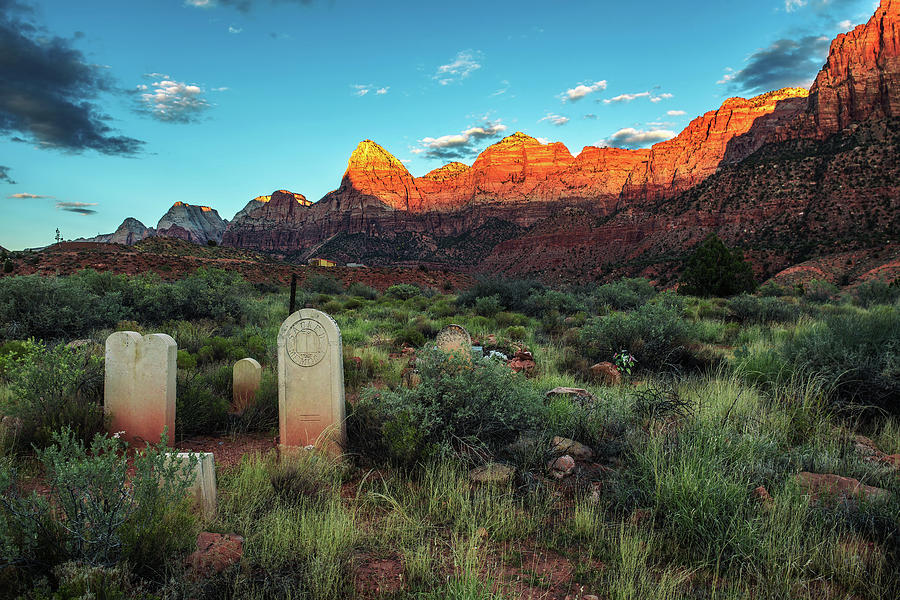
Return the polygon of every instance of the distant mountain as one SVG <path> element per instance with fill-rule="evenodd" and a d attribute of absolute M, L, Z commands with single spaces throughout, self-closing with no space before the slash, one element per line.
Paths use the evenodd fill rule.
<path fill-rule="evenodd" d="M 220 243 L 227 224 L 219 215 L 217 211 L 207 206 L 192 205 L 176 201 L 158 223 L 156 229 L 156 236 L 178 238 L 203 245 L 209 241 Z"/>
<path fill-rule="evenodd" d="M 833 40 L 827 60 L 809 91 L 790 87 L 748 99 L 732 98 L 691 122 L 676 138 L 639 150 L 587 146 L 575 156 L 561 143 L 544 143 L 519 131 L 488 147 L 470 166 L 456 161 L 415 178 L 398 159 L 372 140 L 363 140 L 352 153 L 339 187 L 314 203 L 284 190 L 252 200 L 224 229 L 223 244 L 301 258 L 314 254 L 373 265 L 406 262 L 443 263 L 491 273 L 567 278 L 599 278 L 640 272 L 663 281 L 673 278 L 678 258 L 711 231 L 746 249 L 761 275 L 770 275 L 795 263 L 824 255 L 896 243 L 900 234 L 900 176 L 898 138 L 900 131 L 900 0 L 883 0 L 870 21 Z"/>

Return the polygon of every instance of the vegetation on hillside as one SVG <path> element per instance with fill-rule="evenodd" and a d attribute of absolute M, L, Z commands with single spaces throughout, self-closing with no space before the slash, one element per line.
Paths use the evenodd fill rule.
<path fill-rule="evenodd" d="M 558 289 L 537 282 L 486 279 L 459 293 L 398 283 L 382 293 L 358 283 L 347 287 L 324 276 L 310 277 L 298 292 L 297 306 L 315 306 L 334 316 L 342 331 L 350 447 L 343 461 L 306 451 L 296 456 L 256 453 L 218 471 L 219 511 L 203 529 L 244 536 L 242 561 L 208 577 L 196 577 L 183 562 L 201 525 L 182 498 L 183 481 L 150 450 L 130 470 L 119 440 L 102 435 L 102 342 L 115 329 L 170 333 L 179 344 L 176 444 L 194 435 L 218 435 L 226 446 L 249 432 L 270 437 L 277 433 L 276 335 L 287 312 L 287 290 L 264 292 L 223 271 L 204 271 L 174 283 L 88 272 L 65 278 L 8 277 L 0 281 L 0 414 L 9 416 L 0 430 L 0 590 L 14 598 L 518 598 L 522 596 L 632 598 L 892 598 L 900 585 L 900 476 L 885 455 L 900 455 L 900 306 L 891 286 L 872 284 L 846 293 L 817 286 L 788 290 L 773 286 L 727 298 L 660 293 L 645 279 Z M 841 475 L 887 491 L 882 499 L 824 498 L 811 502 L 796 475 L 804 471 Z M 265 374 L 256 406 L 239 415 L 230 412 L 231 364 L 248 355 L 262 362 Z M 429 348 L 438 330 L 452 322 L 466 327 L 485 355 L 448 357 Z M 569 477 L 553 477 L 555 436 L 577 441 L 590 452 Z M 595 380 L 590 367 L 624 353 L 638 361 L 618 386 Z M 497 485 L 472 483 L 470 469 L 498 463 L 510 468 L 513 476 Z M 515 374 L 503 359 L 525 350 L 533 353 L 534 368 Z M 99 498 L 119 500 L 92 514 L 79 508 Z M 584 388 L 587 393 L 546 395 L 556 387 Z"/>

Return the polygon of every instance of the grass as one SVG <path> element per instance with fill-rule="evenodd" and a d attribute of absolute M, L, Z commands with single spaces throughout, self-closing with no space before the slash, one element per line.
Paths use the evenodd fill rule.
<path fill-rule="evenodd" d="M 855 435 L 868 435 L 884 454 L 900 454 L 900 417 L 883 401 L 883 412 L 863 415 L 847 410 L 848 382 L 824 374 L 819 364 L 840 365 L 844 356 L 866 346 L 845 327 L 876 328 L 883 338 L 878 361 L 865 364 L 884 378 L 896 377 L 892 328 L 897 308 L 812 303 L 795 299 L 686 299 L 648 293 L 642 281 L 602 289 L 554 291 L 522 284 L 523 299 L 492 283 L 485 288 L 502 301 L 477 304 L 477 297 L 354 290 L 303 291 L 303 301 L 333 312 L 342 332 L 347 393 L 352 402 L 366 393 L 401 398 L 409 357 L 400 355 L 400 340 L 417 331 L 427 344 L 445 324 L 461 323 L 484 348 L 510 354 L 522 346 L 533 352 L 537 367 L 531 377 L 516 376 L 535 400 L 540 417 L 510 448 L 507 440 L 479 447 L 453 440 L 400 468 L 363 449 L 338 461 L 304 451 L 297 456 L 251 455 L 218 473 L 219 511 L 207 530 L 242 534 L 246 549 L 241 564 L 200 582 L 184 577 L 182 557 L 171 557 L 166 574 L 140 583 L 155 596 L 205 598 L 452 598 L 476 600 L 518 598 L 530 591 L 548 598 L 580 597 L 591 593 L 604 598 L 856 598 L 888 600 L 900 586 L 900 477 L 886 464 L 867 460 L 855 450 Z M 190 356 L 180 370 L 180 397 L 194 433 L 217 434 L 275 430 L 276 335 L 287 313 L 284 291 L 245 297 L 241 320 L 176 319 L 127 326 L 170 333 Z M 802 470 L 846 476 L 888 490 L 888 499 L 879 503 L 809 504 L 794 477 Z M 267 408 L 237 420 L 224 414 L 229 394 L 231 363 L 242 356 L 254 356 L 265 366 Z M 589 445 L 595 456 L 572 477 L 559 481 L 548 476 L 549 440 L 558 435 Z M 592 381 L 586 368 L 623 343 L 643 357 L 636 372 L 611 388 Z M 490 459 L 516 467 L 516 476 L 504 485 L 474 485 L 468 469 Z M 597 400 L 583 405 L 563 396 L 541 399 L 553 387 L 585 387 Z M 505 392 L 472 387 L 459 410 L 481 406 L 476 399 Z M 33 459 L 27 453 L 2 459 L 34 477 Z M 14 403 L 0 362 L 0 406 Z M 753 490 L 764 485 L 773 502 L 759 502 Z M 674 348 L 681 356 L 675 365 L 660 364 Z M 112 328 L 94 330 L 90 336 L 101 341 Z M 654 331 L 669 340 L 654 347 Z M 412 433 L 426 426 L 413 420 Z"/>

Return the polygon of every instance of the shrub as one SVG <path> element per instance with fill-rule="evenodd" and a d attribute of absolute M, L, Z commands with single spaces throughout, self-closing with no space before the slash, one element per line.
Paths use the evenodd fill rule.
<path fill-rule="evenodd" d="M 630 313 L 617 313 L 588 320 L 580 334 L 582 344 L 592 359 L 609 361 L 618 351 L 625 350 L 637 359 L 639 368 L 655 369 L 668 365 L 683 365 L 691 362 L 691 355 L 687 348 L 694 338 L 694 326 L 682 318 L 678 309 L 660 303 L 645 305 Z"/>
<path fill-rule="evenodd" d="M 421 289 L 415 285 L 402 283 L 391 285 L 386 291 L 386 295 L 394 297 L 401 300 L 406 300 L 421 295 Z"/>
<path fill-rule="evenodd" d="M 480 297 L 476 299 L 474 309 L 477 314 L 486 317 L 492 317 L 498 313 L 501 309 L 500 298 L 499 294 L 490 296 Z"/>
<path fill-rule="evenodd" d="M 513 440 L 520 430 L 532 428 L 538 424 L 543 407 L 542 397 L 526 380 L 503 365 L 490 361 L 470 362 L 464 358 L 453 357 L 436 350 L 422 352 L 417 363 L 423 382 L 414 388 L 401 388 L 394 391 L 368 388 L 351 414 L 352 428 L 367 430 L 367 435 L 353 436 L 368 441 L 370 451 L 378 449 L 395 462 L 410 465 L 437 452 L 442 448 L 449 449 L 467 445 L 483 446 L 494 449 Z"/>
<path fill-rule="evenodd" d="M 688 259 L 680 279 L 679 293 L 706 297 L 711 296 L 726 297 L 741 293 L 754 291 L 757 285 L 753 276 L 751 266 L 743 259 L 743 253 L 738 249 L 729 249 L 716 235 L 711 234 L 699 245 Z"/>
<path fill-rule="evenodd" d="M 23 422 L 18 444 L 26 449 L 33 444 L 40 448 L 49 444 L 54 433 L 65 427 L 69 428 L 79 440 L 86 441 L 105 428 L 102 401 L 103 369 L 101 359 L 86 349 L 71 349 L 63 345 L 53 347 L 31 340 L 23 344 L 21 354 L 10 354 L 0 359 L 0 370 L 10 389 L 10 403 L 0 408 L 3 413 L 20 418 Z"/>
<path fill-rule="evenodd" d="M 513 340 L 524 340 L 527 334 L 526 328 L 522 326 L 511 326 L 506 329 L 506 333 L 509 338 Z"/>
<path fill-rule="evenodd" d="M 10 273 L 14 270 L 14 266 L 13 262 L 9 259 L 5 259 L 3 262 L 3 272 L 6 273 Z"/>
<path fill-rule="evenodd" d="M 369 300 L 377 299 L 378 293 L 376 289 L 359 282 L 354 282 L 349 286 L 348 291 L 349 295 Z"/>
<path fill-rule="evenodd" d="M 145 567 L 160 566 L 168 553 L 185 550 L 193 540 L 192 518 L 183 509 L 183 500 L 190 482 L 188 478 L 197 459 L 191 455 L 186 465 L 168 460 L 164 443 L 136 452 L 132 462 L 124 451 L 127 445 L 116 438 L 97 434 L 88 448 L 69 430 L 53 434 L 53 445 L 36 453 L 44 468 L 50 493 L 48 498 L 33 492 L 24 498 L 19 494 L 15 471 L 0 469 L 0 551 L 5 561 L 37 568 L 43 568 L 69 560 L 95 566 L 111 566 L 126 560 Z M 129 478 L 129 468 L 135 473 Z"/>
<path fill-rule="evenodd" d="M 746 294 L 729 299 L 726 306 L 733 319 L 744 324 L 750 323 L 761 324 L 776 322 L 793 322 L 799 318 L 801 311 L 799 306 L 784 301 L 775 297 L 757 297 Z"/>
<path fill-rule="evenodd" d="M 562 314 L 571 314 L 583 309 L 583 305 L 574 295 L 554 290 L 536 291 L 530 295 L 525 303 L 524 312 L 534 316 L 541 316 L 551 311 L 555 311 Z"/>
<path fill-rule="evenodd" d="M 397 346 L 404 346 L 421 347 L 425 342 L 425 337 L 423 333 L 414 328 L 409 327 L 402 330 L 394 337 L 394 344 Z"/>
<path fill-rule="evenodd" d="M 328 276 L 316 273 L 313 273 L 306 278 L 303 283 L 303 288 L 313 293 L 336 295 L 344 292 L 344 287 L 342 283 Z"/>
<path fill-rule="evenodd" d="M 176 430 L 172 435 L 182 436 L 199 433 L 210 434 L 224 431 L 228 424 L 228 413 L 230 406 L 232 375 L 232 367 L 226 364 L 217 367 L 211 366 L 192 371 L 179 370 L 177 376 L 176 421 Z"/>
<path fill-rule="evenodd" d="M 785 343 L 783 350 L 785 357 L 799 373 L 821 378 L 834 389 L 838 402 L 876 406 L 895 414 L 900 414 L 900 309 L 893 307 L 878 307 L 865 312 L 831 315 L 821 322 L 800 331 Z"/>
<path fill-rule="evenodd" d="M 778 297 L 791 295 L 791 290 L 778 284 L 775 280 L 770 280 L 759 287 L 758 292 L 763 297 Z"/>
<path fill-rule="evenodd" d="M 823 303 L 831 301 L 835 299 L 839 291 L 836 286 L 826 281 L 820 280 L 812 280 L 804 286 L 803 297 L 807 301 L 815 303 Z"/>
<path fill-rule="evenodd" d="M 627 278 L 619 281 L 603 285 L 596 289 L 593 294 L 601 305 L 605 305 L 617 310 L 624 310 L 636 308 L 644 304 L 656 294 L 656 290 L 648 280 L 643 278 Z"/>
<path fill-rule="evenodd" d="M 872 280 L 863 283 L 858 286 L 854 293 L 854 302 L 859 306 L 866 308 L 877 305 L 886 305 L 893 304 L 900 296 L 900 287 L 891 285 L 879 280 Z"/>
<path fill-rule="evenodd" d="M 536 281 L 529 280 L 480 278 L 472 287 L 458 295 L 457 301 L 460 306 L 473 307 L 477 299 L 482 297 L 499 296 L 499 303 L 504 309 L 524 312 L 528 298 L 532 293 L 543 291 L 546 286 Z"/>

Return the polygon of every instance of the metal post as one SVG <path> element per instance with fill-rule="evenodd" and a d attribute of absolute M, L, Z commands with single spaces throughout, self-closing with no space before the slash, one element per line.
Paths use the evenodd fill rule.
<path fill-rule="evenodd" d="M 292 273 L 291 281 L 291 285 L 289 307 L 289 315 L 294 313 L 296 309 L 296 299 L 297 279 L 297 275 Z"/>

